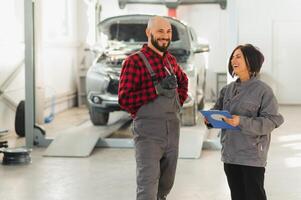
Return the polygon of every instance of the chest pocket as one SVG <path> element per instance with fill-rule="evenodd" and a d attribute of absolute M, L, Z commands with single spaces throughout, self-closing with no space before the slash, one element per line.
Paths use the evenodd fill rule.
<path fill-rule="evenodd" d="M 259 106 L 258 104 L 251 102 L 245 101 L 241 103 L 240 110 L 240 114 L 244 116 L 251 117 L 256 117 L 258 116 Z"/>

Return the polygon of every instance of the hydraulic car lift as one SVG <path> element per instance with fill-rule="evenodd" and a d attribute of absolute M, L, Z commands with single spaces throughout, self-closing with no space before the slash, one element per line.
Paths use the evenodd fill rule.
<path fill-rule="evenodd" d="M 183 5 L 202 4 L 219 4 L 221 8 L 222 9 L 226 9 L 227 4 L 227 0 L 119 0 L 119 7 L 122 9 L 124 9 L 127 3 L 128 4 L 158 4 L 165 5 L 168 9 L 168 16 L 173 17 L 177 17 L 176 10 L 179 5 Z"/>
<path fill-rule="evenodd" d="M 222 9 L 226 9 L 227 5 L 227 0 L 119 0 L 119 6 L 121 9 L 125 8 L 126 4 L 162 4 L 169 8 L 176 8 L 180 5 L 184 5 L 201 4 L 219 4 L 221 8 Z"/>

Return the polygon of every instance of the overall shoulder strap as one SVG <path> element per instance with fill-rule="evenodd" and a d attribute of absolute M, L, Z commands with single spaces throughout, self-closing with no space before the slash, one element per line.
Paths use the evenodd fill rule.
<path fill-rule="evenodd" d="M 151 76 L 152 80 L 155 86 L 157 84 L 158 82 L 158 81 L 156 77 L 156 75 L 152 68 L 151 67 L 151 66 L 146 57 L 141 51 L 139 51 L 136 53 L 140 56 L 148 70 Z"/>
<path fill-rule="evenodd" d="M 175 74 L 172 66 L 170 63 L 170 62 L 166 57 L 167 62 L 169 66 L 169 70 L 170 69 L 172 74 Z"/>

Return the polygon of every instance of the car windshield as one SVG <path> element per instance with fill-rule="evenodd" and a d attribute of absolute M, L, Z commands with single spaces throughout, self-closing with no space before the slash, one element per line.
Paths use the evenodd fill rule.
<path fill-rule="evenodd" d="M 117 23 L 115 23 L 110 25 L 108 38 L 109 40 L 113 40 L 129 42 L 147 42 L 147 37 L 145 33 L 145 30 L 147 25 L 145 24 L 139 24 L 121 23 L 123 24 Z M 172 25 L 172 41 L 176 41 L 179 40 L 179 35 L 177 30 L 175 26 Z"/>

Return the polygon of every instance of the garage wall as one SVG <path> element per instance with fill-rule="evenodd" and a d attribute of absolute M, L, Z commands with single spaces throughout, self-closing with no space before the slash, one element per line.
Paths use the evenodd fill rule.
<path fill-rule="evenodd" d="M 263 52 L 266 58 L 263 68 L 263 77 L 273 88 L 280 103 L 287 104 L 301 104 L 301 94 L 297 88 L 301 84 L 301 80 L 299 77 L 301 70 L 299 66 L 301 61 L 300 59 L 299 52 L 301 52 L 301 39 L 300 35 L 301 31 L 301 15 L 300 10 L 301 6 L 301 2 L 297 0 L 289 0 L 285 1 L 277 0 L 257 0 L 251 1 L 245 0 L 241 0 L 238 5 L 239 9 L 239 42 L 244 43 L 249 42 L 258 46 Z"/>
<path fill-rule="evenodd" d="M 59 112 L 75 105 L 76 101 L 76 71 L 80 61 L 79 50 L 83 42 L 82 38 L 78 34 L 78 2 L 84 2 L 83 0 L 79 1 L 67 0 L 40 0 L 36 2 L 36 13 L 38 17 L 36 20 L 37 38 L 36 42 L 37 48 L 36 72 L 38 103 L 45 110 L 38 120 L 43 122 L 43 118 L 49 115 L 49 109 L 52 104 L 52 99 L 55 99 L 55 111 Z M 0 2 L 0 51 L 1 55 L 0 62 L 0 86 L 13 71 L 18 63 L 24 58 L 24 8 L 23 1 L 17 0 L 4 0 Z M 15 107 L 19 101 L 23 99 L 25 95 L 24 86 L 24 70 L 21 70 L 19 74 L 5 91 L 5 95 L 8 95 Z M 0 128 L 14 129 L 14 117 L 15 115 L 14 106 L 8 105 L 6 101 L 0 100 Z M 86 9 L 83 5 L 79 9 Z"/>
<path fill-rule="evenodd" d="M 41 70 L 38 75 L 37 79 L 41 80 L 45 95 L 45 100 L 50 99 L 54 96 L 60 100 L 56 102 L 56 111 L 58 112 L 66 109 L 70 106 L 74 105 L 74 99 L 76 95 L 76 72 L 79 61 L 78 53 L 78 49 L 82 43 L 78 39 L 78 28 L 77 15 L 78 11 L 77 2 L 72 0 L 42 0 L 40 4 L 40 13 L 41 18 L 40 22 L 41 28 L 41 48 L 40 50 L 42 59 L 40 68 Z"/>
<path fill-rule="evenodd" d="M 24 41 L 23 10 L 23 6 L 22 1 L 14 0 L 6 0 L 0 2 L 0 25 L 1 29 L 0 34 L 0 88 L 17 67 L 18 65 L 21 68 L 19 72 L 9 85 L 5 89 L 3 94 L 0 93 L 0 129 L 12 129 L 13 125 L 15 112 L 14 111 L 16 105 L 20 100 L 24 98 L 25 94 L 24 89 L 24 66 L 21 64 L 24 57 Z"/>

